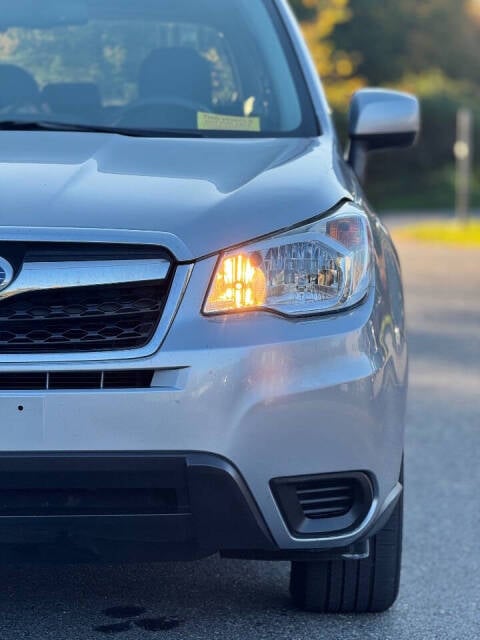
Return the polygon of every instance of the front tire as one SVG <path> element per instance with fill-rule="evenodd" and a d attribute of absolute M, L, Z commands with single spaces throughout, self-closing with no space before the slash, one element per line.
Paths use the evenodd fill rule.
<path fill-rule="evenodd" d="M 370 553 L 368 558 L 360 560 L 349 560 L 337 559 L 330 561 L 306 562 L 292 562 L 290 585 L 290 592 L 295 604 L 306 611 L 325 613 L 375 613 L 385 611 L 391 607 L 398 596 L 401 568 L 403 519 L 403 492 L 392 514 L 383 528 L 370 539 Z"/>

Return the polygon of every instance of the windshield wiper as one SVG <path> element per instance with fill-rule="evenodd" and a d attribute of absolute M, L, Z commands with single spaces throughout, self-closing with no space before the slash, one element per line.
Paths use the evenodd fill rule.
<path fill-rule="evenodd" d="M 0 120 L 0 131 L 39 131 L 82 132 L 105 133 L 136 137 L 181 138 L 201 138 L 205 137 L 203 133 L 195 130 L 169 129 L 148 129 L 121 127 L 115 127 L 95 125 L 69 123 L 58 121 L 9 119 L 11 120 Z"/>

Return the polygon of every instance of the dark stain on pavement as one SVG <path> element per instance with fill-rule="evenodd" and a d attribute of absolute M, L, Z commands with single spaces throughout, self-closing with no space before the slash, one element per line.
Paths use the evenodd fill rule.
<path fill-rule="evenodd" d="M 160 617 L 156 618 L 150 618 L 140 619 L 135 621 L 135 625 L 143 630 L 152 632 L 161 631 L 171 630 L 178 627 L 180 625 L 180 621 L 176 618 L 164 617 Z"/>
<path fill-rule="evenodd" d="M 177 628 L 182 623 L 176 617 L 160 616 L 162 617 L 138 618 L 147 612 L 144 607 L 130 605 L 128 606 L 116 606 L 105 609 L 102 613 L 107 617 L 124 620 L 121 622 L 102 625 L 95 627 L 94 631 L 107 635 L 112 635 L 128 631 L 133 628 L 133 624 L 140 629 L 149 632 L 153 632 L 168 631 Z"/>
<path fill-rule="evenodd" d="M 131 621 L 125 621 L 125 622 L 103 625 L 101 625 L 95 628 L 95 631 L 107 635 L 111 635 L 127 631 L 131 629 Z"/>
<path fill-rule="evenodd" d="M 146 610 L 142 607 L 138 606 L 114 606 L 116 607 L 111 607 L 104 610 L 103 614 L 110 618 L 123 619 L 127 619 L 136 617 L 144 614 Z"/>

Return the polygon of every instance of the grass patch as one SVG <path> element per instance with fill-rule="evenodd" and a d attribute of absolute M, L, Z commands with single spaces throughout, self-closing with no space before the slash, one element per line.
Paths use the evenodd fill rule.
<path fill-rule="evenodd" d="M 394 234 L 396 238 L 438 243 L 468 247 L 480 247 L 480 221 L 471 221 L 465 224 L 455 221 L 434 221 L 411 225 L 395 230 Z"/>

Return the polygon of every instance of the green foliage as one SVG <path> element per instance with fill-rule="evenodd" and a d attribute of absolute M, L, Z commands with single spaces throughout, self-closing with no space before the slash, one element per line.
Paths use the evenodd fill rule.
<path fill-rule="evenodd" d="M 348 18 L 337 22 L 328 37 L 334 51 L 342 51 L 353 64 L 356 75 L 351 78 L 352 83 L 394 87 L 414 92 L 421 98 L 423 117 L 423 131 L 417 147 L 413 150 L 378 153 L 370 158 L 368 193 L 374 204 L 384 208 L 453 208 L 455 193 L 455 168 L 453 150 L 456 132 L 456 115 L 460 106 L 472 108 L 475 118 L 475 167 L 473 185 L 473 206 L 480 206 L 480 44 L 480 0 L 349 0 Z M 335 78 L 330 78 L 326 88 L 336 111 L 336 120 L 343 141 L 346 137 L 347 92 L 336 91 Z M 321 0 L 291 0 L 301 19 L 318 19 L 322 11 Z M 312 17 L 312 8 L 315 4 L 318 12 Z"/>
<path fill-rule="evenodd" d="M 347 103 L 352 93 L 362 85 L 362 79 L 355 74 L 355 60 L 345 50 L 334 45 L 333 39 L 337 26 L 350 20 L 349 0 L 292 0 L 292 5 L 300 20 L 304 34 L 328 94 L 329 100 L 334 107 L 340 108 Z"/>
<path fill-rule="evenodd" d="M 446 77 L 467 80 L 478 83 L 480 79 L 480 58 L 478 54 L 478 46 L 480 33 L 478 23 L 470 16 L 467 0 L 383 0 L 377 3 L 370 0 L 351 0 L 351 20 L 338 26 L 334 39 L 337 47 L 359 53 L 358 72 L 374 85 L 398 81 L 406 72 L 418 74 L 440 68 Z"/>

